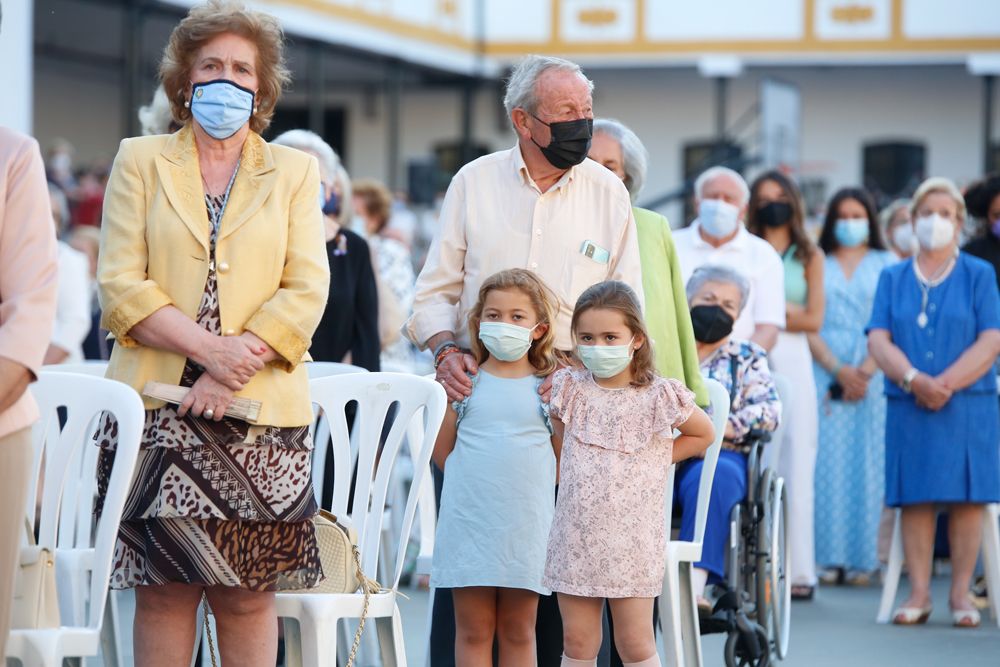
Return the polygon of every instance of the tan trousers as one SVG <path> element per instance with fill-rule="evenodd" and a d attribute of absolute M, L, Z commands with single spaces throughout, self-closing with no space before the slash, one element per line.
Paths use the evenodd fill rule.
<path fill-rule="evenodd" d="M 31 470 L 32 452 L 31 429 L 26 428 L 0 438 L 0 660 L 2 662 L 10 627 L 15 575 L 19 565 L 19 554 L 25 531 L 24 521 L 26 497 Z"/>

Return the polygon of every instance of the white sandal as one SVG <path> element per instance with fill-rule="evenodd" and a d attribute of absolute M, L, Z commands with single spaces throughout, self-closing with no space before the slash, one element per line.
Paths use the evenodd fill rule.
<path fill-rule="evenodd" d="M 900 607 L 895 610 L 892 619 L 892 623 L 896 625 L 918 625 L 926 623 L 930 616 L 932 611 L 931 604 L 924 607 Z"/>
<path fill-rule="evenodd" d="M 980 626 L 981 622 L 981 616 L 978 610 L 972 609 L 963 609 L 959 610 L 951 609 L 953 626 L 959 628 L 976 628 Z"/>

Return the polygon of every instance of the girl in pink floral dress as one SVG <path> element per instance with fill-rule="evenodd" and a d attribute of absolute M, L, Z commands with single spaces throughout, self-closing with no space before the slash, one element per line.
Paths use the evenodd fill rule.
<path fill-rule="evenodd" d="M 681 382 L 655 376 L 650 346 L 637 297 L 627 285 L 614 280 L 594 285 L 579 297 L 572 320 L 572 330 L 584 369 L 562 369 L 554 377 L 550 409 L 555 429 L 563 438 L 559 494 L 549 539 L 543 585 L 557 592 L 564 630 L 563 667 L 594 666 L 601 642 L 601 625 L 604 600 L 608 598 L 615 625 L 615 643 L 626 667 L 654 667 L 659 665 L 651 619 L 654 598 L 662 591 L 666 544 L 664 504 L 669 464 L 704 452 L 714 436 L 709 417 L 694 404 L 694 396 Z M 676 428 L 682 436 L 672 438 Z"/>

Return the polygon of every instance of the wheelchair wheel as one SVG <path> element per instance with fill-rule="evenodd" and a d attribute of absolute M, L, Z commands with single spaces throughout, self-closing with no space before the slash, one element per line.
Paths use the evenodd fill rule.
<path fill-rule="evenodd" d="M 760 503 L 755 511 L 758 513 L 756 528 L 756 544 L 754 580 L 755 607 L 754 620 L 764 631 L 769 638 L 772 634 L 773 596 L 771 573 L 772 566 L 771 505 L 769 501 L 770 492 L 774 485 L 775 476 L 772 470 L 766 469 L 761 477 L 758 488 Z"/>
<path fill-rule="evenodd" d="M 768 642 L 766 631 L 757 625 L 756 630 L 759 642 L 766 648 L 756 660 L 751 656 L 741 640 L 739 633 L 733 631 L 728 635 L 724 651 L 725 663 L 727 667 L 768 667 L 770 663 L 770 653 L 767 648 Z"/>
<path fill-rule="evenodd" d="M 769 500 L 771 527 L 771 562 L 770 573 L 772 600 L 773 623 L 772 634 L 774 641 L 774 646 L 778 659 L 783 660 L 787 656 L 790 634 L 790 589 L 787 568 L 787 495 L 783 479 L 776 476 Z"/>

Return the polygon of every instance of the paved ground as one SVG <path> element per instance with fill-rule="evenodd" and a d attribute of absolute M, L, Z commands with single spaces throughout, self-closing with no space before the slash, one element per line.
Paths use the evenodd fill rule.
<path fill-rule="evenodd" d="M 824 588 L 812 603 L 798 603 L 793 607 L 790 655 L 782 665 L 792 667 L 995 667 L 1000 666 L 1000 631 L 987 615 L 983 627 L 977 630 L 959 630 L 951 627 L 947 606 L 947 580 L 940 578 L 934 582 L 934 598 L 937 608 L 926 627 L 906 628 L 878 625 L 874 621 L 880 589 Z M 407 590 L 410 600 L 401 600 L 408 660 L 410 667 L 423 667 L 424 638 L 427 600 L 427 592 Z M 723 667 L 723 635 L 704 637 L 705 667 Z M 131 600 L 123 606 L 123 623 L 131 627 Z M 132 665 L 130 654 L 125 664 Z M 358 667 L 368 667 L 369 662 Z"/>

